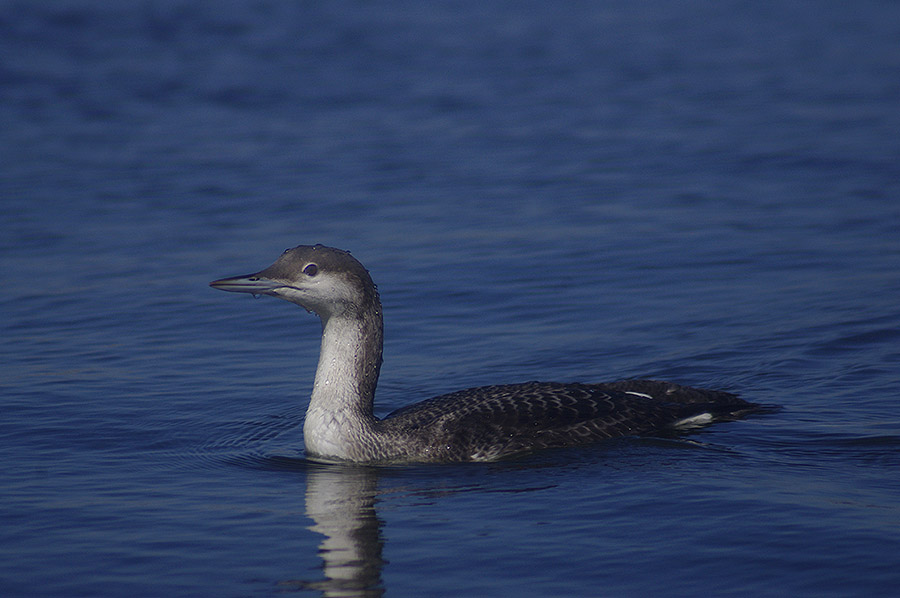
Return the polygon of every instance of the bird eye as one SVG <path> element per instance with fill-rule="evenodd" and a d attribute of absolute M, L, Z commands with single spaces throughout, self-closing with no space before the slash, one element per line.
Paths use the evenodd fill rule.
<path fill-rule="evenodd" d="M 303 269 L 303 273 L 311 277 L 315 276 L 318 272 L 318 268 L 316 264 L 309 264 Z"/>

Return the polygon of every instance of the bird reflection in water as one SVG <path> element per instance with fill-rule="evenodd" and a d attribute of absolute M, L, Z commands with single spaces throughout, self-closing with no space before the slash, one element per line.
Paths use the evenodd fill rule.
<path fill-rule="evenodd" d="M 377 491 L 377 470 L 371 467 L 342 465 L 334 466 L 314 464 L 308 470 L 306 496 L 306 515 L 315 522 L 309 529 L 324 536 L 319 546 L 324 579 L 314 581 L 296 580 L 282 582 L 280 586 L 321 591 L 324 597 L 351 597 L 370 598 L 383 596 L 384 590 L 381 578 L 382 567 L 386 562 L 382 559 L 383 541 L 381 534 L 382 523 L 376 516 L 375 506 Z"/>

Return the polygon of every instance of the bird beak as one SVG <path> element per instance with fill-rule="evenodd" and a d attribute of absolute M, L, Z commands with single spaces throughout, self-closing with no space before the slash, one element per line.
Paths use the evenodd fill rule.
<path fill-rule="evenodd" d="M 210 282 L 209 285 L 213 288 L 224 291 L 248 293 L 256 295 L 265 294 L 272 294 L 276 289 L 288 286 L 283 283 L 267 278 L 258 273 L 247 275 L 225 278 Z"/>

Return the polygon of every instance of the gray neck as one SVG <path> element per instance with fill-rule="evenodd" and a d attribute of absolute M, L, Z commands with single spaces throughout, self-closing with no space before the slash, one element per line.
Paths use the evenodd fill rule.
<path fill-rule="evenodd" d="M 370 305 L 341 314 L 322 318 L 323 330 L 320 355 L 310 402 L 304 425 L 304 437 L 307 451 L 318 456 L 352 460 L 356 448 L 361 448 L 361 439 L 372 436 L 374 396 L 382 362 L 383 331 L 380 304 L 376 297 Z"/>

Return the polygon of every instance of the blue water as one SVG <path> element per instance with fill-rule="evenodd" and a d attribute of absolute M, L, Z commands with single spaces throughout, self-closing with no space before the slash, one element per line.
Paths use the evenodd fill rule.
<path fill-rule="evenodd" d="M 0 459 L 0 593 L 4 596 L 810 596 L 892 596 L 900 583 L 900 49 L 900 7 L 891 2 L 439 2 L 61 1 L 0 3 Z M 286 247 L 315 241 L 352 250 L 379 283 L 386 317 L 386 356 L 376 404 L 379 415 L 428 396 L 474 385 L 531 380 L 598 381 L 640 376 L 724 389 L 783 409 L 675 438 L 628 440 L 486 464 L 365 468 L 318 465 L 304 459 L 301 427 L 318 351 L 319 322 L 293 305 L 212 291 L 207 281 L 264 268 Z"/>

